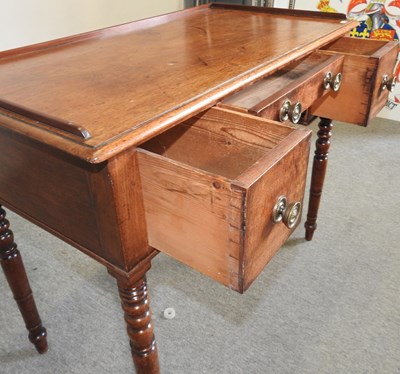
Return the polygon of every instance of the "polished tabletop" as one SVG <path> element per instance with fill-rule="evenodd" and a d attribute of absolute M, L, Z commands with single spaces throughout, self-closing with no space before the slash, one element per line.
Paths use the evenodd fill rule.
<path fill-rule="evenodd" d="M 340 15 L 324 15 L 319 13 L 258 8 L 213 5 L 201 7 L 46 43 L 38 46 L 3 52 L 0 57 L 0 121 L 4 125 L 92 162 L 100 162 L 127 147 L 136 144 L 213 105 L 220 99 L 281 67 L 294 59 L 305 55 L 343 34 L 354 26 Z"/>

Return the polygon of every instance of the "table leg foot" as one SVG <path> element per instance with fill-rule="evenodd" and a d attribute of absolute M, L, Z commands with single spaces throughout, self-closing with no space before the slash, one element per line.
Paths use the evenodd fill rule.
<path fill-rule="evenodd" d="M 157 349 L 153 329 L 149 304 L 147 285 L 145 275 L 142 278 L 132 284 L 117 278 L 118 286 L 122 307 L 125 313 L 125 320 L 127 324 L 127 330 L 130 341 L 132 355 L 137 374 L 156 374 L 160 373 Z"/>
<path fill-rule="evenodd" d="M 16 301 L 29 333 L 29 339 L 34 345 L 36 349 L 39 353 L 44 353 L 48 350 L 46 329 L 42 325 L 36 306 L 23 263 L 21 255 L 14 241 L 13 233 L 9 228 L 9 221 L 5 218 L 6 214 L 5 210 L 0 205 L 0 262 L 6 278 Z"/>
<path fill-rule="evenodd" d="M 314 233 L 317 227 L 317 218 L 323 186 L 325 178 L 328 161 L 328 156 L 330 145 L 331 132 L 333 127 L 332 120 L 324 118 L 321 118 L 319 125 L 319 130 L 317 134 L 316 148 L 313 163 L 311 180 L 309 201 L 307 217 L 305 224 L 305 237 L 307 241 L 311 241 Z"/>

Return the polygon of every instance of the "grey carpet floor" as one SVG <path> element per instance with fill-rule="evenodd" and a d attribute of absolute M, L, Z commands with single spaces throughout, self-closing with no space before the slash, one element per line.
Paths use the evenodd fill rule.
<path fill-rule="evenodd" d="M 320 213 L 318 229 L 312 242 L 304 242 L 302 226 L 298 229 L 244 295 L 240 295 L 161 254 L 155 258 L 148 280 L 162 372 L 173 374 L 200 373 L 245 374 L 272 373 L 335 373 L 400 373 L 400 122 L 376 120 L 367 129 L 335 123 L 329 167 Z M 55 373 L 86 374 L 105 374 L 134 372 L 115 282 L 99 264 L 13 214 L 8 213 L 16 239 L 22 254 L 42 319 L 48 331 L 49 353 L 38 355 L 27 339 L 25 328 L 2 274 L 0 275 L 0 372 L 10 374 L 51 374 Z M 166 307 L 176 308 L 176 318 L 165 320 L 161 314 Z"/>

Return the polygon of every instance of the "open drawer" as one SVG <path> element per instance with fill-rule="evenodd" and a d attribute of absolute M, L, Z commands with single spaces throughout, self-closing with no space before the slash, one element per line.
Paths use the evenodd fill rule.
<path fill-rule="evenodd" d="M 318 116 L 360 125 L 367 126 L 369 120 L 375 117 L 384 106 L 387 100 L 389 91 L 394 85 L 393 72 L 398 51 L 398 43 L 375 40 L 344 37 L 325 47 L 323 52 L 332 55 L 344 55 L 343 80 L 341 89 L 337 92 L 331 92 L 316 102 L 310 109 L 311 114 Z"/>
<path fill-rule="evenodd" d="M 290 235 L 299 222 L 304 191 L 309 152 L 310 134 L 308 130 L 296 128 L 219 108 L 213 108 L 196 116 L 141 145 L 137 153 L 142 186 L 149 242 L 151 246 L 194 268 L 216 280 L 240 292 L 247 288 Z M 280 196 L 286 196 L 286 207 L 284 200 Z"/>
<path fill-rule="evenodd" d="M 241 91 L 223 100 L 218 106 L 249 113 L 261 117 L 283 122 L 289 120 L 294 123 L 298 122 L 302 112 L 309 108 L 317 99 L 323 96 L 332 90 L 337 90 L 340 88 L 343 59 L 341 55 L 333 56 L 317 52 L 301 60 L 295 62 L 272 74 Z"/>

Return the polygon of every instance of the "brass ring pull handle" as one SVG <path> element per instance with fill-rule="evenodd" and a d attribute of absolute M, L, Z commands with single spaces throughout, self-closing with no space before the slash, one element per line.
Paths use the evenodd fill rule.
<path fill-rule="evenodd" d="M 292 123 L 297 124 L 299 121 L 301 117 L 302 111 L 302 107 L 301 103 L 297 102 L 296 103 L 292 105 L 291 101 L 287 99 L 286 99 L 282 105 L 279 112 L 279 120 L 280 122 L 284 122 L 288 120 L 289 118 Z"/>
<path fill-rule="evenodd" d="M 299 202 L 292 202 L 294 203 L 289 203 L 284 213 L 283 217 L 283 221 L 286 226 L 290 229 L 294 227 L 298 221 L 300 216 L 301 210 L 301 203 Z"/>
<path fill-rule="evenodd" d="M 339 89 L 341 85 L 342 79 L 342 75 L 341 73 L 337 73 L 334 77 L 330 71 L 326 73 L 326 74 L 323 81 L 323 85 L 324 89 L 328 89 L 330 88 L 335 92 L 337 92 Z"/>
<path fill-rule="evenodd" d="M 302 111 L 302 106 L 300 102 L 297 102 L 291 106 L 289 112 L 289 117 L 291 121 L 293 124 L 297 124 L 299 121 L 301 117 Z"/>
<path fill-rule="evenodd" d="M 288 120 L 289 118 L 289 111 L 291 107 L 291 103 L 290 100 L 285 100 L 280 109 L 279 114 L 279 120 L 280 122 L 284 122 Z"/>
<path fill-rule="evenodd" d="M 388 75 L 384 75 L 382 81 L 381 87 L 382 91 L 388 89 L 389 92 L 393 92 L 395 88 L 396 84 L 396 77 L 389 78 L 389 76 Z"/>
<path fill-rule="evenodd" d="M 330 88 L 330 84 L 332 80 L 332 76 L 333 77 L 331 72 L 330 71 L 326 73 L 323 81 L 323 86 L 325 90 L 328 90 Z"/>
<path fill-rule="evenodd" d="M 334 92 L 337 92 L 340 88 L 342 80 L 342 75 L 341 73 L 337 73 L 334 78 L 332 84 L 331 82 L 331 87 Z"/>
<path fill-rule="evenodd" d="M 294 227 L 298 221 L 301 211 L 301 202 L 295 202 L 288 204 L 286 196 L 280 196 L 277 201 L 273 209 L 272 218 L 273 222 L 276 223 L 282 222 L 290 229 Z"/>

